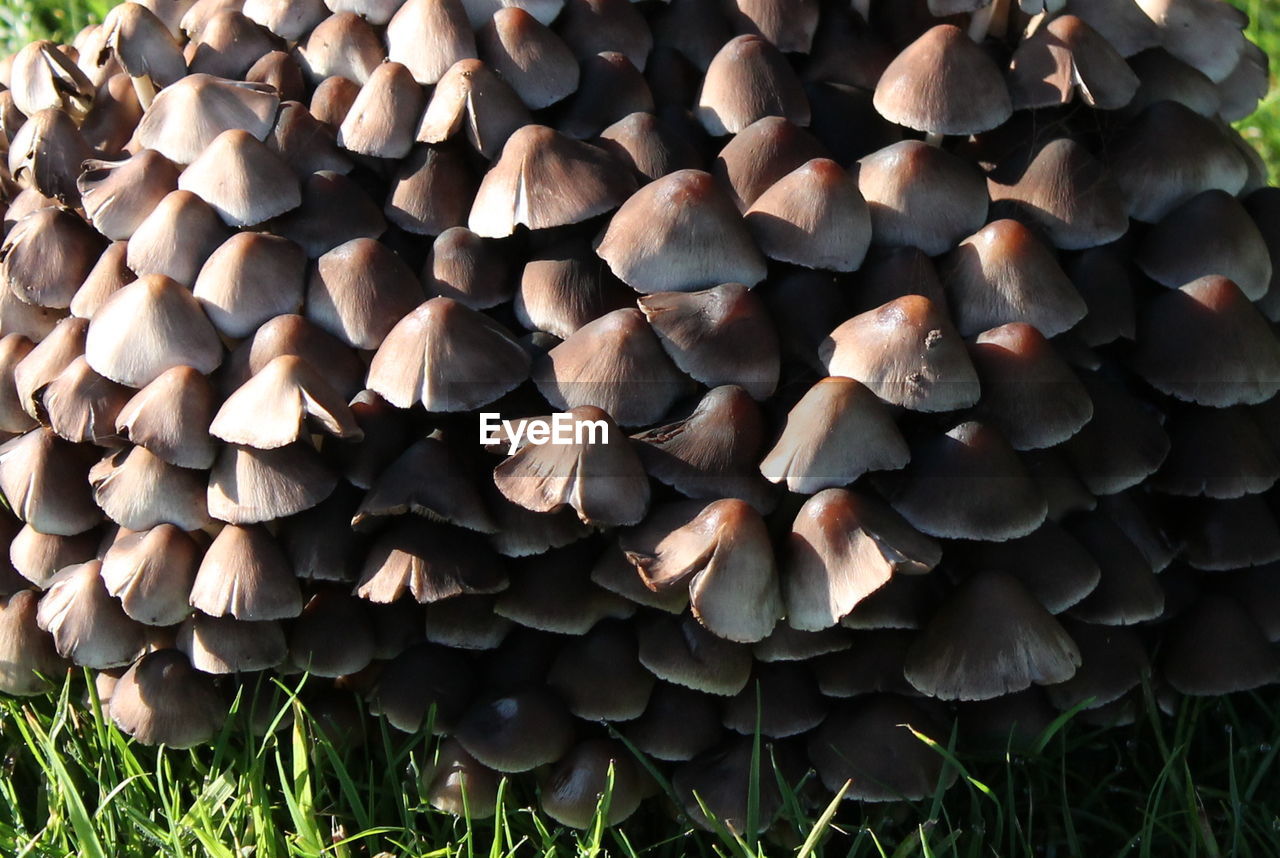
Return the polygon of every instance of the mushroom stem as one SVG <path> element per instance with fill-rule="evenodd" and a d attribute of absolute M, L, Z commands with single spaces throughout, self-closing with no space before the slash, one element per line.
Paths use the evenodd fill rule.
<path fill-rule="evenodd" d="M 945 136 L 943 133 L 928 132 L 925 138 L 925 142 L 929 145 L 937 147 L 940 147 Z"/>
<path fill-rule="evenodd" d="M 140 75 L 138 76 L 130 76 L 131 83 L 138 98 L 140 106 L 145 110 L 149 108 L 156 94 L 156 88 L 148 75 Z"/>
<path fill-rule="evenodd" d="M 975 42 L 980 43 L 984 40 L 989 30 L 994 32 L 998 35 L 1003 31 L 1004 25 L 1003 20 L 1007 0 L 993 0 L 988 5 L 974 13 L 971 18 L 968 34 Z"/>

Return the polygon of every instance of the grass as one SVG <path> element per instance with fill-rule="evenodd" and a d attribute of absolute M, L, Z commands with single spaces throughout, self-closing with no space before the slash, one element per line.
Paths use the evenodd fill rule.
<path fill-rule="evenodd" d="M 0 699 L 0 854 L 6 858 L 156 856 L 387 858 L 506 858 L 516 856 L 759 858 L 763 856 L 874 858 L 1000 858 L 1076 856 L 1280 856 L 1280 693 L 1185 701 L 1175 717 L 1160 716 L 1150 698 L 1135 725 L 1101 730 L 1067 716 L 1028 747 L 985 756 L 954 755 L 946 748 L 936 748 L 961 775 L 955 787 L 921 802 L 884 805 L 818 800 L 811 784 L 782 784 L 782 810 L 764 839 L 747 841 L 722 828 L 710 834 L 695 831 L 669 798 L 654 800 L 617 829 L 598 822 L 585 832 L 565 831 L 536 810 L 536 788 L 525 778 L 504 784 L 499 812 L 493 820 L 458 819 L 432 809 L 420 795 L 419 774 L 435 747 L 428 735 L 402 735 L 375 720 L 360 746 L 341 745 L 291 696 L 275 717 L 284 729 L 253 739 L 233 716 L 212 746 L 185 751 L 137 746 L 103 718 L 90 682 L 75 676 L 56 695 L 25 700 Z M 65 38 L 109 9 L 109 0 L 5 0 L 0 7 L 0 48 L 10 53 L 35 38 Z M 1280 178 L 1280 97 L 1273 93 L 1239 127 Z M 1252 18 L 1249 34 L 1280 65 L 1280 0 L 1235 0 Z M 760 745 L 760 777 L 774 777 L 768 743 Z"/>

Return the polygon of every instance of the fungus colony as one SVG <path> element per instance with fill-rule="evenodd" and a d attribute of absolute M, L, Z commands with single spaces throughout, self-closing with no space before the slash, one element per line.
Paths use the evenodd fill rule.
<path fill-rule="evenodd" d="M 1090 723 L 1131 721 L 1146 676 L 1162 701 L 1253 688 L 1280 679 L 1280 494 L 1280 341 L 1280 193 L 1228 121 L 1246 115 L 1267 87 L 1266 57 L 1243 37 L 1244 16 L 1219 0 L 643 0 L 151 0 L 121 5 L 67 46 L 35 42 L 3 62 L 0 138 L 8 153 L 0 276 L 0 485 L 7 559 L 0 602 L 0 689 L 33 695 L 74 664 L 94 669 L 111 718 L 137 741 L 183 747 L 205 742 L 263 675 L 311 673 L 306 702 L 337 735 L 359 735 L 357 696 L 397 729 L 445 736 L 422 787 L 436 807 L 489 814 L 500 775 L 536 771 L 544 811 L 570 827 L 585 825 L 613 765 L 612 820 L 625 819 L 653 787 L 619 735 L 664 768 L 697 823 L 705 807 L 741 828 L 756 727 L 783 767 L 870 802 L 930 793 L 942 759 L 899 725 L 945 740 L 954 716 L 967 746 L 1030 732 L 1078 704 Z M 558 414 L 599 433 L 532 444 L 525 419 Z M 482 413 L 509 421 L 482 439 Z"/>

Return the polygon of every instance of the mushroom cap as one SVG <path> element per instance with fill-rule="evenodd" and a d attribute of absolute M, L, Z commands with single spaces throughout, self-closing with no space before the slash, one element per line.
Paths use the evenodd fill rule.
<path fill-rule="evenodd" d="M 108 708 L 111 719 L 122 732 L 147 745 L 161 744 L 178 749 L 197 746 L 209 741 L 224 726 L 228 708 L 208 676 L 194 669 L 186 656 L 174 650 L 159 650 L 144 655 L 128 669 L 116 683 Z"/>
<path fill-rule="evenodd" d="M 697 100 L 695 115 L 709 134 L 718 137 L 735 134 L 763 117 L 779 115 L 800 126 L 808 125 L 810 117 L 809 105 L 800 82 L 780 49 L 764 37 L 747 33 L 726 41 L 708 65 Z"/>
<path fill-rule="evenodd" d="M 574 730 L 571 718 L 560 702 L 549 692 L 534 690 L 473 705 L 460 719 L 455 736 L 460 745 L 479 762 L 497 771 L 505 773 L 527 771 L 541 765 L 559 760 L 572 745 Z"/>

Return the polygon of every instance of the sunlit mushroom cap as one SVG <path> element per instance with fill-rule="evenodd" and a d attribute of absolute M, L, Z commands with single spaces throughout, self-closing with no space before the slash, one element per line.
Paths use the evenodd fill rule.
<path fill-rule="evenodd" d="M 579 84 L 579 65 L 570 48 L 543 22 L 519 5 L 504 6 L 492 13 L 478 33 L 478 45 L 481 58 L 507 81 L 528 107 L 533 110 L 545 108 L 567 97 L 577 89 Z"/>
<path fill-rule="evenodd" d="M 421 142 L 440 144 L 462 131 L 471 146 L 487 158 L 496 158 L 511 135 L 531 121 L 530 113 L 511 86 L 497 73 L 478 59 L 460 59 L 443 73 L 434 89 L 417 131 L 417 139 Z"/>
<path fill-rule="evenodd" d="M 72 536 L 61 536 L 41 533 L 27 523 L 13 537 L 8 549 L 7 558 L 14 571 L 38 588 L 46 589 L 57 572 L 66 567 L 88 561 L 98 556 L 102 534 L 94 528 Z"/>
<path fill-rule="evenodd" d="M 128 239 L 159 202 L 170 192 L 177 189 L 179 170 L 155 150 L 144 149 L 122 162 L 91 160 L 83 163 L 83 171 L 77 181 L 87 218 L 101 234 L 112 240 Z"/>
<path fill-rule="evenodd" d="M 171 524 L 162 524 L 149 530 L 126 534 L 115 540 L 102 557 L 102 577 L 109 593 L 120 600 L 125 613 L 139 622 L 153 626 L 168 626 L 183 621 L 191 611 L 188 600 L 200 561 L 202 546 L 180 528 Z"/>
<path fill-rule="evenodd" d="M 698 97 L 695 114 L 708 133 L 717 137 L 735 134 L 765 116 L 781 116 L 800 126 L 808 125 L 810 118 L 809 106 L 800 81 L 780 50 L 764 37 L 748 34 L 731 39 L 723 45 L 709 63 Z"/>
<path fill-rule="evenodd" d="M 3 444 L 0 448 L 0 489 L 7 507 L 21 520 L 39 532 L 52 535 L 69 536 L 87 531 L 101 521 L 102 513 L 93 500 L 87 478 L 88 471 L 95 457 L 94 447 L 69 444 L 46 428 L 36 428 Z"/>
<path fill-rule="evenodd" d="M 330 250 L 319 258 L 309 277 L 303 316 L 354 348 L 376 349 L 398 322 L 423 303 L 425 295 L 416 277 L 399 256 L 380 243 L 370 238 L 357 238 Z"/>
<path fill-rule="evenodd" d="M 280 623 L 273 621 L 247 622 L 228 617 L 210 617 L 196 611 L 178 627 L 176 645 L 190 660 L 195 668 L 203 673 L 226 674 L 264 670 L 282 665 L 287 657 L 287 645 L 285 635 Z"/>
<path fill-rule="evenodd" d="M 79 565 L 66 567 L 51 581 L 48 589 L 41 598 L 37 613 L 39 627 L 52 635 L 59 654 L 79 665 L 99 669 L 129 665 L 145 647 L 144 627 L 128 617 L 119 603 L 109 595 L 100 573 L 101 561 L 93 560 Z"/>
<path fill-rule="evenodd" d="M 225 723 L 227 707 L 209 677 L 195 670 L 184 655 L 174 650 L 160 650 L 143 656 L 129 668 L 116 684 L 108 710 L 112 720 L 124 733 L 145 744 L 181 748 L 193 747 L 209 741 Z"/>
<path fill-rule="evenodd" d="M 383 470 L 361 502 L 350 523 L 358 529 L 367 529 L 378 524 L 380 518 L 410 513 L 482 533 L 492 533 L 497 529 L 482 497 L 474 473 L 458 458 L 459 446 L 437 436 L 431 436 L 411 444 Z"/>
<path fill-rule="evenodd" d="M 6 82 L 15 107 L 25 115 L 31 116 L 44 109 L 56 109 L 65 112 L 73 118 L 81 120 L 88 109 L 93 97 L 93 85 L 77 65 L 52 42 L 38 39 L 26 45 L 12 57 Z"/>
<path fill-rule="evenodd" d="M 733 136 L 718 153 L 710 170 L 739 210 L 744 211 L 762 194 L 783 177 L 816 158 L 826 158 L 831 156 L 809 132 L 784 118 L 776 116 L 766 116 L 756 121 Z"/>
<path fill-rule="evenodd" d="M 1051 107 L 1071 102 L 1077 95 L 1087 104 L 1100 110 L 1116 110 L 1128 104 L 1139 86 L 1137 77 L 1110 43 L 1081 18 L 1069 14 L 1056 17 L 1018 45 L 1011 60 L 1009 86 L 1013 107 L 1018 110 Z"/>
<path fill-rule="evenodd" d="M 176 83 L 188 74 L 187 64 L 178 41 L 163 21 L 150 9 L 136 3 L 128 2 L 111 9 L 101 24 L 104 52 L 108 51 L 131 78 L 146 78 L 159 90 Z M 102 57 L 95 60 L 102 65 Z"/>
<path fill-rule="evenodd" d="M 507 588 L 507 576 L 500 560 L 483 539 L 473 533 L 439 524 L 403 518 L 379 534 L 367 552 L 355 590 L 356 595 L 375 603 L 389 604 L 407 594 L 424 604 L 469 594 L 491 594 Z"/>
<path fill-rule="evenodd" d="M 233 129 L 243 129 L 259 140 L 265 140 L 274 123 L 280 100 L 269 86 L 228 81 L 205 74 L 192 74 L 169 86 L 158 94 L 137 128 L 136 139 L 140 146 L 155 150 L 179 165 L 191 164 L 222 132 Z"/>
<path fill-rule="evenodd" d="M 0 596 L 0 691 L 17 696 L 37 695 L 49 689 L 50 683 L 45 680 L 56 680 L 65 667 L 65 663 L 56 650 L 53 639 L 37 625 L 37 605 L 40 595 L 35 590 L 23 589 L 10 595 Z"/>
<path fill-rule="evenodd" d="M 304 72 L 311 84 L 315 85 L 328 78 L 341 77 L 362 85 L 387 55 L 379 33 L 369 21 L 351 11 L 341 10 L 323 19 L 296 47 Z"/>
<path fill-rule="evenodd" d="M 333 491 L 338 479 L 309 444 L 301 442 L 271 450 L 261 450 L 228 444 L 221 448 L 210 472 L 207 495 L 209 513 L 213 518 L 235 524 L 247 524 L 273 520 L 309 509 L 322 501 Z"/>
<path fill-rule="evenodd" d="M 249 132 L 232 128 L 213 139 L 195 161 L 184 170 L 178 181 L 179 188 L 194 193 L 210 205 L 227 225 L 234 228 L 255 225 L 296 208 L 302 201 L 297 180 L 282 158 Z"/>
<path fill-rule="evenodd" d="M 201 268 L 210 255 L 229 238 L 227 227 L 213 207 L 193 193 L 185 190 L 175 190 L 165 196 L 135 229 L 127 244 L 126 259 L 128 269 L 140 277 L 148 275 L 163 275 L 188 288 L 195 283 Z"/>

